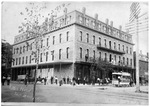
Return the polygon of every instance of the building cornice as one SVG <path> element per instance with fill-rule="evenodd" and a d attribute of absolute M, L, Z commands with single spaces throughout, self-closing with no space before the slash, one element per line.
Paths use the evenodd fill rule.
<path fill-rule="evenodd" d="M 74 23 L 77 25 L 83 27 L 87 29 L 89 29 L 96 32 L 104 35 L 108 37 L 115 38 L 113 39 L 119 40 L 126 43 L 133 45 L 134 45 L 134 44 L 123 40 L 115 37 L 114 36 L 110 36 L 110 35 L 99 31 L 85 26 L 81 24 L 77 23 Z"/>

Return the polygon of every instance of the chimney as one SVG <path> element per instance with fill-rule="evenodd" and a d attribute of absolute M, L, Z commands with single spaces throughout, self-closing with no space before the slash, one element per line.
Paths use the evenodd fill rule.
<path fill-rule="evenodd" d="M 111 27 L 113 27 L 113 21 L 110 22 Z"/>
<path fill-rule="evenodd" d="M 106 23 L 108 26 L 109 21 L 110 20 L 106 19 Z"/>
<path fill-rule="evenodd" d="M 98 14 L 95 14 L 95 19 L 98 20 Z"/>
<path fill-rule="evenodd" d="M 84 6 L 82 9 L 82 13 L 85 14 L 86 12 L 86 8 Z"/>
<path fill-rule="evenodd" d="M 122 30 L 122 26 L 120 24 L 119 29 L 121 32 Z"/>

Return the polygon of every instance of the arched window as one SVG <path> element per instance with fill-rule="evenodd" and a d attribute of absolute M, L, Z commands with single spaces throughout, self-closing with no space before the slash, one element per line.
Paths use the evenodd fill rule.
<path fill-rule="evenodd" d="M 109 60 L 111 63 L 112 56 L 110 53 Z"/>
<path fill-rule="evenodd" d="M 68 60 L 69 56 L 69 47 L 67 47 L 66 52 L 66 57 Z"/>
<path fill-rule="evenodd" d="M 80 46 L 80 58 L 82 58 L 82 48 Z"/>
<path fill-rule="evenodd" d="M 80 31 L 80 41 L 82 41 L 82 31 Z"/>
<path fill-rule="evenodd" d="M 62 49 L 59 49 L 59 59 L 61 59 L 61 55 Z"/>

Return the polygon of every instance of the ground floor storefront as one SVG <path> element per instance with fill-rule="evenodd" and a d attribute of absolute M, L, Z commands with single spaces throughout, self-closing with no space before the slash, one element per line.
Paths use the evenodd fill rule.
<path fill-rule="evenodd" d="M 73 64 L 71 63 L 58 63 L 60 64 L 56 63 L 58 64 L 46 64 L 38 65 L 38 69 L 36 73 L 36 77 L 44 78 L 47 77 L 45 78 L 50 78 L 51 76 L 56 77 L 56 75 L 58 79 L 60 79 L 64 77 L 73 77 L 74 73 L 73 72 Z M 24 75 L 28 74 L 30 77 L 34 77 L 34 73 L 36 69 L 36 65 L 32 65 L 34 66 L 28 66 L 20 67 L 12 68 L 11 73 L 12 76 L 11 77 L 13 81 L 16 81 L 18 79 L 18 75 Z"/>
<path fill-rule="evenodd" d="M 57 76 L 58 80 L 62 79 L 63 78 L 68 78 L 68 76 L 71 80 L 74 77 L 79 80 L 80 80 L 80 84 L 81 82 L 82 84 L 85 79 L 87 83 L 91 83 L 94 80 L 96 83 L 97 78 L 103 79 L 108 78 L 111 80 L 112 80 L 112 73 L 115 72 L 126 72 L 130 73 L 133 80 L 135 80 L 135 70 L 131 68 L 127 67 L 115 66 L 113 66 L 113 70 L 97 70 L 95 66 L 91 66 L 93 65 L 90 63 L 77 62 L 75 63 L 67 63 L 47 64 L 43 64 L 38 66 L 38 68 L 36 76 L 38 79 L 38 77 L 43 78 L 47 77 L 47 78 L 52 76 L 55 77 Z M 26 75 L 28 73 L 29 76 L 34 77 L 34 74 L 36 67 L 35 65 L 33 66 L 20 67 L 12 68 L 12 79 L 13 81 L 17 80 L 18 75 Z M 92 69 L 93 67 L 93 71 Z"/>

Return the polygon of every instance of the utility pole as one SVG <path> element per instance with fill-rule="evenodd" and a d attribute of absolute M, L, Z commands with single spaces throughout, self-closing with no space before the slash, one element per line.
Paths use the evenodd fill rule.
<path fill-rule="evenodd" d="M 137 37 L 136 44 L 137 44 L 136 49 L 136 92 L 140 92 L 139 78 L 139 40 L 138 27 L 138 15 L 136 18 L 136 24 L 135 22 L 136 26 L 136 33 Z"/>
<path fill-rule="evenodd" d="M 142 14 L 142 15 L 139 16 L 141 8 L 140 9 L 140 4 L 137 2 L 133 2 L 131 5 L 130 10 L 131 14 L 130 12 L 130 23 L 129 23 L 126 25 L 127 29 L 128 30 L 130 34 L 134 34 L 135 35 L 137 39 L 136 40 L 136 92 L 140 92 L 139 76 L 139 33 L 143 32 L 148 31 L 148 15 L 147 17 L 148 13 L 147 12 Z"/>
<path fill-rule="evenodd" d="M 135 27 L 134 31 L 135 29 L 135 34 L 137 38 L 136 41 L 136 92 L 140 92 L 139 77 L 139 34 L 138 30 L 139 32 L 138 27 L 138 19 L 140 12 L 141 9 L 139 3 L 137 2 L 133 2 L 131 5 L 130 10 L 131 14 L 130 12 L 130 22 L 133 26 L 134 28 L 134 24 L 132 23 L 135 23 Z M 131 29 L 133 28 L 128 28 Z"/>

